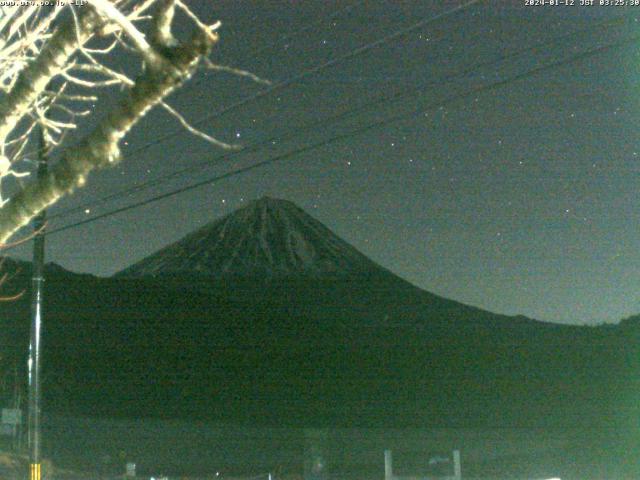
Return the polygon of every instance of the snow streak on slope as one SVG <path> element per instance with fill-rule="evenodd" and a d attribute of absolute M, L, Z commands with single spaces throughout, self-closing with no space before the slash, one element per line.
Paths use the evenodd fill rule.
<path fill-rule="evenodd" d="M 141 276 L 174 274 L 227 275 L 277 275 L 343 273 L 364 273 L 381 268 L 336 235 L 321 223 L 310 216 L 292 202 L 264 197 L 239 210 L 211 223 L 118 273 L 119 276 Z"/>

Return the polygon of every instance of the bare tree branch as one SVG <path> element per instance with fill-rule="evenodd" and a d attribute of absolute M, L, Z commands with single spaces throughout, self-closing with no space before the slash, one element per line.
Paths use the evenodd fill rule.
<path fill-rule="evenodd" d="M 201 58 L 207 56 L 217 36 L 200 32 L 190 42 L 163 52 L 162 69 L 147 69 L 136 81 L 121 104 L 103 119 L 94 130 L 75 146 L 66 149 L 61 159 L 51 168 L 46 176 L 33 180 L 16 193 L 0 210 L 0 242 L 4 242 L 21 227 L 27 224 L 38 213 L 65 195 L 84 185 L 87 177 L 91 171 L 118 162 L 120 158 L 119 142 L 136 123 L 154 106 L 162 102 L 164 98 L 191 76 Z"/>
<path fill-rule="evenodd" d="M 161 106 L 190 133 L 220 148 L 237 149 L 241 147 L 223 142 L 191 125 L 181 113 L 165 101 L 169 94 L 189 79 L 217 41 L 220 22 L 206 24 L 181 0 L 90 0 L 83 9 L 67 5 L 69 16 L 61 16 L 62 7 L 44 8 L 34 3 L 13 8 L 0 6 L 0 246 L 45 208 L 83 185 L 91 171 L 117 163 L 120 159 L 120 142 L 135 124 L 154 106 Z M 44 176 L 26 182 L 18 181 L 9 185 L 17 191 L 7 199 L 3 199 L 2 181 L 9 177 L 18 178 L 29 175 L 28 146 L 36 126 L 40 126 L 50 150 L 57 150 L 60 154 Z M 121 90 L 121 101 L 103 116 L 90 133 L 78 139 L 74 145 L 67 146 L 68 133 L 77 129 L 80 118 L 93 114 L 98 99 L 97 87 L 117 88 Z M 127 50 L 139 57 L 139 71 L 135 73 L 117 71 L 105 56 L 117 50 Z M 191 23 L 195 31 L 191 40 L 182 43 L 171 33 L 176 13 Z M 268 82 L 244 70 L 209 63 L 209 68 L 246 77 L 261 83 Z"/>
<path fill-rule="evenodd" d="M 177 111 L 172 107 L 163 101 L 161 103 L 162 107 L 178 120 L 185 129 L 194 135 L 199 137 L 212 144 L 227 150 L 237 150 L 242 149 L 240 145 L 226 143 L 216 139 L 213 137 L 197 129 L 188 123 L 186 119 Z"/>
<path fill-rule="evenodd" d="M 145 37 L 132 23 L 125 15 L 108 0 L 88 0 L 94 7 L 107 18 L 118 24 L 131 40 L 136 48 L 150 66 L 157 68 L 162 61 L 162 57 L 157 53 L 147 41 Z"/>
<path fill-rule="evenodd" d="M 248 71 L 232 67 L 215 64 L 210 60 L 206 58 L 205 62 L 208 69 L 215 71 L 219 71 L 239 76 L 246 77 L 257 83 L 268 85 L 272 85 L 271 81 L 264 79 Z"/>
<path fill-rule="evenodd" d="M 96 27 L 102 22 L 99 18 L 91 9 L 85 9 L 79 20 L 81 31 L 77 32 L 73 23 L 69 20 L 54 34 L 34 61 L 25 67 L 19 75 L 15 84 L 7 96 L 0 100 L 0 143 L 4 143 L 11 132 L 28 113 L 36 100 L 45 90 L 50 81 L 56 76 L 62 74 L 71 56 L 76 52 L 78 45 L 78 34 L 81 42 L 87 41 Z"/>

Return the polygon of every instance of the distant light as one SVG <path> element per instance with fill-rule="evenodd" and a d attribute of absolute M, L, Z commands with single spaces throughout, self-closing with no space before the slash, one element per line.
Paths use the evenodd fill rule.
<path fill-rule="evenodd" d="M 88 214 L 92 211 L 88 208 L 84 210 L 85 214 Z"/>

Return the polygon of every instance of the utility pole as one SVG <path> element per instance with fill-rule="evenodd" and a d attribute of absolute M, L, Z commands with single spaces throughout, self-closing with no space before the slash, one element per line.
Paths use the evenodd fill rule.
<path fill-rule="evenodd" d="M 30 464 L 30 480 L 41 480 L 41 443 L 40 420 L 41 407 L 40 374 L 40 342 L 43 300 L 45 241 L 44 231 L 46 220 L 46 211 L 44 210 L 33 220 L 34 236 L 32 276 L 31 313 L 31 321 L 28 372 L 28 441 Z M 48 151 L 42 125 L 39 129 L 39 140 L 37 178 L 43 178 L 47 172 L 47 159 Z"/>
<path fill-rule="evenodd" d="M 392 451 L 390 450 L 385 450 L 384 453 L 385 476 L 385 480 L 393 480 L 393 462 Z"/>

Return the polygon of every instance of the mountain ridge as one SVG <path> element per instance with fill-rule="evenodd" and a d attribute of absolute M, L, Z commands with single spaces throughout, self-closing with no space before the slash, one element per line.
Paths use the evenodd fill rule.
<path fill-rule="evenodd" d="M 302 426 L 335 424 L 386 425 L 454 425 L 517 424 L 546 425 L 575 422 L 586 415 L 597 423 L 623 422 L 636 412 L 636 403 L 626 402 L 636 363 L 633 329 L 568 326 L 497 314 L 450 300 L 420 289 L 366 258 L 316 221 L 308 220 L 294 204 L 269 199 L 251 204 L 239 218 L 236 213 L 209 224 L 177 247 L 178 256 L 163 255 L 134 274 L 103 278 L 54 272 L 45 286 L 43 355 L 48 384 L 44 401 L 50 411 L 70 411 L 83 415 L 179 418 L 244 421 Z M 29 277 L 26 267 L 16 278 L 26 293 L 17 302 L 0 303 L 0 315 L 7 320 L 0 332 L 0 347 L 16 365 L 22 365 L 28 347 Z M 205 267 L 217 266 L 227 247 L 248 249 L 250 255 L 239 252 L 223 276 L 210 276 L 207 269 L 177 271 L 198 265 L 213 235 L 213 248 L 222 248 Z M 262 232 L 263 236 L 243 243 L 233 232 L 246 236 Z M 292 231 L 304 236 L 300 242 L 286 243 Z M 281 248 L 265 247 L 260 240 L 274 240 Z M 253 262 L 268 268 L 271 274 L 261 275 Z"/>
<path fill-rule="evenodd" d="M 159 277 L 177 283 L 199 284 L 202 279 L 206 288 L 213 285 L 210 280 L 218 278 L 242 283 L 244 278 L 265 285 L 280 278 L 288 278 L 303 282 L 315 283 L 321 278 L 336 280 L 350 278 L 357 282 L 386 285 L 385 289 L 412 290 L 422 303 L 431 305 L 435 312 L 454 311 L 468 317 L 483 317 L 492 316 L 521 325 L 543 322 L 520 315 L 502 315 L 440 296 L 416 286 L 370 259 L 291 201 L 265 196 L 218 219 L 214 220 L 113 275 L 114 279 L 140 279 L 146 277 Z M 383 315 L 381 322 L 391 326 L 393 322 L 388 315 Z M 405 310 L 412 310 L 413 306 L 406 306 Z M 402 321 L 395 326 L 406 325 Z"/>

